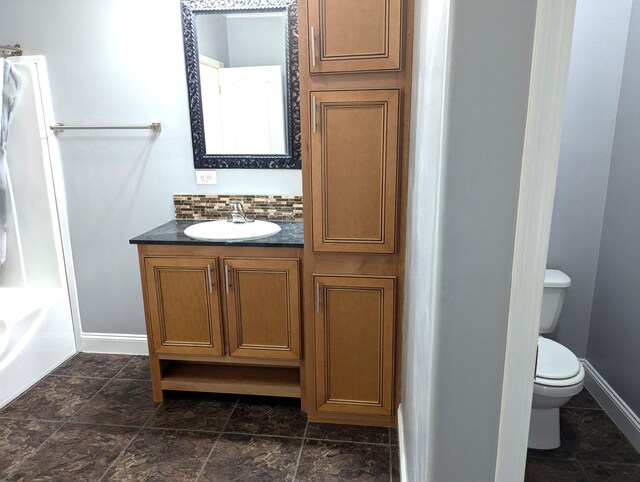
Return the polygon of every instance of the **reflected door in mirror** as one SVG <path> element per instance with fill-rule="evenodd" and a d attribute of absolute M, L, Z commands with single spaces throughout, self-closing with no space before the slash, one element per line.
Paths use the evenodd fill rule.
<path fill-rule="evenodd" d="M 210 62 L 204 63 L 201 58 L 201 82 L 206 149 L 206 153 L 225 154 L 286 154 L 286 145 L 285 102 L 282 69 L 280 65 L 230 68 L 213 68 Z"/>

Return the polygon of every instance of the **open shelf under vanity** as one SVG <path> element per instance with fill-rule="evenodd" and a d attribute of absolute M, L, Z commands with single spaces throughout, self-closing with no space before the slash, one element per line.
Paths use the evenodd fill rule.
<path fill-rule="evenodd" d="M 301 398 L 300 367 L 281 367 L 219 364 L 198 362 L 170 361 L 164 360 L 161 375 L 161 384 L 162 390 L 172 390 L 206 392 L 261 395 Z"/>

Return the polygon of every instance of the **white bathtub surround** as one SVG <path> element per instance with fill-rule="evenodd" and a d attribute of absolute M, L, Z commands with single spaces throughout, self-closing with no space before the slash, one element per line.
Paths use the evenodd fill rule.
<path fill-rule="evenodd" d="M 8 129 L 12 113 L 20 86 L 20 82 L 19 77 L 16 72 L 6 60 L 0 61 L 0 272 L 2 272 L 6 260 L 7 238 L 7 191 L 6 148 Z"/>
<path fill-rule="evenodd" d="M 0 275 L 0 406 L 7 403 L 35 383 L 70 356 L 76 352 L 76 339 L 73 321 L 79 326 L 74 274 L 68 232 L 61 165 L 55 138 L 47 126 L 54 123 L 45 59 L 39 55 L 8 60 L 21 79 L 21 89 L 17 98 L 9 131 L 6 151 L 7 167 L 7 258 L 5 266 Z"/>
<path fill-rule="evenodd" d="M 8 403 L 34 384 L 76 352 L 70 323 L 68 297 L 66 289 L 26 288 L 0 288 L 0 408 Z"/>

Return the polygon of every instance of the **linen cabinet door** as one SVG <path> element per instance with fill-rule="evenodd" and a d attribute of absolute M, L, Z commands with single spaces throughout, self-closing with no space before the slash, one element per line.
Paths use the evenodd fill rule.
<path fill-rule="evenodd" d="M 317 412 L 332 413 L 345 413 L 375 415 L 391 415 L 393 404 L 394 370 L 395 278 L 351 277 L 333 276 L 314 276 L 316 291 L 315 334 L 316 406 Z"/>
<path fill-rule="evenodd" d="M 145 258 L 145 271 L 149 309 L 154 346 L 157 353 L 223 355 L 223 349 L 219 295 L 217 287 L 217 259 L 197 258 L 159 258 Z"/>
<path fill-rule="evenodd" d="M 310 73 L 400 70 L 401 47 L 402 0 L 308 0 Z"/>
<path fill-rule="evenodd" d="M 396 216 L 398 192 L 397 180 L 398 174 L 399 90 L 363 90 L 359 91 L 327 91 L 311 93 L 312 116 L 311 155 L 313 248 L 315 252 L 394 253 L 396 238 Z"/>
<path fill-rule="evenodd" d="M 224 258 L 229 352 L 230 356 L 276 359 L 300 359 L 300 298 L 299 263 L 297 259 L 254 259 Z"/>

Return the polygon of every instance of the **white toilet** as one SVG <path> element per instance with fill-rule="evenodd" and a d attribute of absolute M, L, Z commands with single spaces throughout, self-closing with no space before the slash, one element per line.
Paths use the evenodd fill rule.
<path fill-rule="evenodd" d="M 535 449 L 553 449 L 560 446 L 559 408 L 567 403 L 571 397 L 579 393 L 583 388 L 584 370 L 578 359 L 569 349 L 558 343 L 542 336 L 542 334 L 552 333 L 556 328 L 566 292 L 571 283 L 569 276 L 558 270 L 547 269 L 545 275 L 544 288 L 539 333 L 537 358 L 528 446 Z"/>

